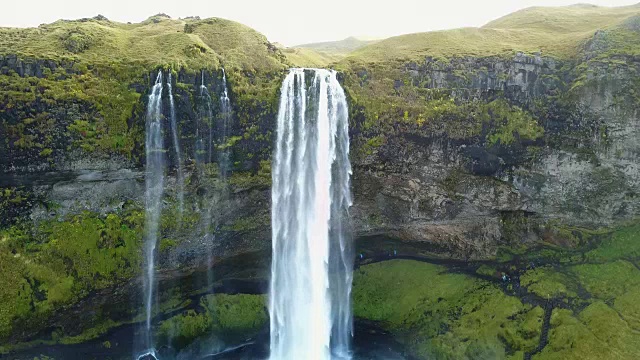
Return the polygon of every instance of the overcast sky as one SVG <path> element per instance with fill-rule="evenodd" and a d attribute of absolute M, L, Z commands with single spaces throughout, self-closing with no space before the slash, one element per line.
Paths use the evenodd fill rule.
<path fill-rule="evenodd" d="M 220 17 L 237 21 L 254 28 L 267 36 L 269 40 L 291 46 L 304 43 L 337 40 L 352 36 L 362 36 L 380 38 L 409 33 L 472 26 L 480 26 L 491 20 L 523 8 L 533 6 L 558 6 L 584 2 L 604 6 L 619 6 L 637 4 L 640 0 L 437 0 L 319 0 L 315 1 L 293 0 L 124 0 L 29 0 L 25 2 L 14 0 L 0 0 L 0 26 L 29 27 L 52 22 L 58 19 L 75 19 L 102 14 L 112 20 L 123 22 L 139 22 L 156 13 L 166 13 L 174 18 L 190 16 L 211 17 Z"/>

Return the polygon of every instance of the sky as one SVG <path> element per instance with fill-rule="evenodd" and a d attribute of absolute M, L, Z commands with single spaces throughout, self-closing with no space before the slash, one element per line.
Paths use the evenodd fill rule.
<path fill-rule="evenodd" d="M 319 1 L 291 0 L 119 0 L 30 0 L 24 3 L 14 0 L 0 0 L 0 26 L 17 27 L 32 27 L 62 19 L 77 19 L 102 14 L 111 20 L 123 22 L 139 22 L 157 13 L 165 13 L 174 18 L 192 16 L 224 18 L 240 22 L 257 30 L 266 35 L 270 41 L 289 46 L 307 43 L 338 40 L 351 36 L 371 38 L 383 38 L 403 34 L 482 25 L 492 20 L 520 9 L 532 6 L 560 6 L 583 2 L 603 6 L 620 6 L 636 4 L 639 0 L 400 0 L 323 0 Z"/>

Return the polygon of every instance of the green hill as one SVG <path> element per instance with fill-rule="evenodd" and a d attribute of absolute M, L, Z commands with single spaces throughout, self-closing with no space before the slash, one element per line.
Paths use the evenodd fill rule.
<path fill-rule="evenodd" d="M 144 64 L 146 66 L 164 66 L 201 68 L 205 67 L 216 68 L 222 63 L 227 67 L 262 70 L 274 70 L 282 68 L 284 58 L 264 36 L 248 27 L 232 21 L 216 18 L 200 20 L 196 19 L 174 20 L 164 15 L 156 15 L 139 24 L 126 24 L 110 21 L 100 16 L 94 18 L 69 21 L 62 20 L 35 28 L 20 29 L 14 28 L 0 28 L 0 54 L 15 54 L 22 56 L 52 59 L 68 59 L 96 64 L 103 64 L 124 62 Z"/>
<path fill-rule="evenodd" d="M 330 54 L 342 55 L 346 55 L 351 52 L 358 49 L 371 44 L 378 42 L 378 40 L 364 40 L 354 37 L 351 37 L 338 41 L 325 42 L 305 44 L 294 46 L 294 48 L 300 48 L 309 49 Z"/>
<path fill-rule="evenodd" d="M 514 51 L 535 52 L 541 51 L 544 55 L 563 57 L 575 56 L 580 50 L 582 45 L 598 30 L 618 29 L 625 30 L 623 25 L 640 15 L 640 5 L 613 8 L 584 5 L 576 5 L 564 7 L 535 7 L 522 10 L 493 21 L 480 28 L 467 28 L 411 34 L 394 37 L 357 49 L 346 60 L 358 63 L 373 63 L 389 61 L 411 61 L 427 56 L 439 57 L 512 55 Z M 626 43 L 634 37 L 624 38 Z"/>
<path fill-rule="evenodd" d="M 287 58 L 289 62 L 296 66 L 307 67 L 325 67 L 342 59 L 344 56 L 335 54 L 331 54 L 306 48 L 285 48 L 281 50 Z"/>
<path fill-rule="evenodd" d="M 370 44 L 377 42 L 377 40 L 364 40 L 355 37 L 351 37 L 338 41 L 303 44 L 288 48 L 281 49 L 289 61 L 297 66 L 312 67 L 326 67 L 339 61 L 354 51 Z"/>
<path fill-rule="evenodd" d="M 160 13 L 138 24 L 127 24 L 110 21 L 102 16 L 77 20 L 63 20 L 33 28 L 0 28 L 0 74 L 13 75 L 19 67 L 34 69 L 36 63 L 51 62 L 56 66 L 38 66 L 44 73 L 36 75 L 29 72 L 24 76 L 0 76 L 0 117 L 11 109 L 14 118 L 9 126 L 20 146 L 27 149 L 41 146 L 46 150 L 43 154 L 50 154 L 49 147 L 54 145 L 30 140 L 29 132 L 42 130 L 41 122 L 13 125 L 23 118 L 30 118 L 29 112 L 40 100 L 66 108 L 65 102 L 77 103 L 81 101 L 89 108 L 96 109 L 100 114 L 90 117 L 82 132 L 92 136 L 81 138 L 82 149 L 107 153 L 117 152 L 130 157 L 139 139 L 138 124 L 130 124 L 141 96 L 138 85 L 148 83 L 149 73 L 160 68 L 198 76 L 203 70 L 214 71 L 224 67 L 227 71 L 229 84 L 236 97 L 236 103 L 242 106 L 272 106 L 280 83 L 279 74 L 290 66 L 281 51 L 261 34 L 246 26 L 232 21 L 217 18 L 203 19 L 193 18 L 176 20 Z M 29 131 L 28 126 L 38 128 Z"/>

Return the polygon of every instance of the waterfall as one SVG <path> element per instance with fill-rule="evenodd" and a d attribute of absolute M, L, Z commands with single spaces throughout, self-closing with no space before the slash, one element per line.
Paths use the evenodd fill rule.
<path fill-rule="evenodd" d="M 207 124 L 208 140 L 205 147 L 202 137 L 197 136 L 198 140 L 198 146 L 196 146 L 196 150 L 201 156 L 196 155 L 199 177 L 203 178 L 205 175 L 205 170 L 202 164 L 204 163 L 211 164 L 212 160 L 213 142 L 213 115 L 212 100 L 205 82 L 205 73 L 202 69 L 201 75 L 200 96 L 204 102 L 205 106 L 204 111 L 201 112 L 201 119 Z M 209 199 L 203 203 L 201 222 L 201 228 L 204 235 L 203 242 L 210 245 L 212 244 L 211 223 L 213 205 Z M 210 247 L 207 251 L 207 276 L 209 286 L 212 286 L 214 280 L 212 271 L 213 259 Z M 201 157 L 206 153 L 206 158 Z"/>
<path fill-rule="evenodd" d="M 183 166 L 177 126 L 175 107 L 172 85 L 172 75 L 169 71 L 167 87 L 168 88 L 170 107 L 170 118 L 174 151 L 175 151 L 177 166 L 177 194 L 179 209 L 179 217 L 178 222 L 181 223 L 184 210 L 184 179 Z"/>
<path fill-rule="evenodd" d="M 204 69 L 201 74 L 201 78 L 200 95 L 205 98 L 206 104 L 207 106 L 206 119 L 208 122 L 208 140 L 206 148 L 207 154 L 207 162 L 210 163 L 212 162 L 213 140 L 213 121 L 212 100 L 208 90 L 205 84 Z M 201 149 L 204 150 L 204 148 Z"/>
<path fill-rule="evenodd" d="M 350 299 L 353 263 L 353 252 L 346 221 L 351 204 L 350 183 L 351 166 L 349 161 L 348 110 L 345 95 L 333 71 L 318 69 L 292 69 L 282 84 L 277 126 L 277 138 L 272 177 L 272 268 L 269 305 L 271 333 L 271 360 L 308 359 L 351 359 L 350 344 L 352 334 L 352 319 Z M 313 76 L 307 86 L 304 76 Z"/>
<path fill-rule="evenodd" d="M 222 120 L 220 142 L 223 148 L 219 156 L 219 165 L 221 177 L 222 179 L 226 179 L 229 166 L 229 152 L 226 146 L 228 139 L 228 130 L 231 117 L 231 105 L 228 93 L 226 73 L 223 67 L 222 71 L 223 77 L 223 92 L 220 97 L 221 113 Z"/>
<path fill-rule="evenodd" d="M 145 146 L 146 150 L 145 199 L 146 203 L 145 226 L 145 238 L 146 272 L 144 291 L 145 298 L 146 318 L 144 333 L 145 348 L 151 352 L 147 355 L 154 355 L 151 326 L 152 309 L 155 297 L 154 280 L 154 254 L 157 241 L 164 182 L 164 154 L 162 120 L 162 94 L 163 88 L 161 71 L 159 71 L 155 83 L 150 94 L 146 117 L 146 138 Z"/>

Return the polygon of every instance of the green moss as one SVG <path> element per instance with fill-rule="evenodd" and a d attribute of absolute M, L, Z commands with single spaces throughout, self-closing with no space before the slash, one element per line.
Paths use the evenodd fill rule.
<path fill-rule="evenodd" d="M 596 298 L 604 300 L 610 300 L 631 290 L 640 286 L 640 270 L 630 263 L 622 260 L 619 260 L 614 262 L 602 264 L 586 264 L 574 266 L 570 268 L 571 272 L 576 275 L 581 284 Z"/>
<path fill-rule="evenodd" d="M 379 83 L 361 84 L 356 74 L 347 73 L 345 82 L 351 99 L 354 104 L 353 109 L 360 112 L 351 115 L 356 118 L 362 118 L 362 139 L 358 149 L 361 154 L 370 155 L 376 147 L 382 144 L 382 140 L 389 138 L 395 134 L 400 135 L 413 134 L 427 138 L 435 136 L 443 136 L 458 140 L 477 141 L 481 144 L 490 147 L 498 144 L 507 145 L 536 140 L 543 136 L 544 130 L 532 114 L 501 99 L 487 102 L 477 99 L 458 101 L 446 90 L 423 89 L 417 86 L 405 86 L 390 93 L 384 89 L 393 90 L 393 78 L 404 78 L 406 74 L 393 72 L 380 75 Z"/>
<path fill-rule="evenodd" d="M 220 333 L 229 336 L 246 336 L 251 332 L 257 331 L 267 323 L 268 319 L 266 308 L 266 297 L 261 295 L 237 295 L 218 294 L 206 296 L 206 305 L 213 315 L 213 328 Z"/>
<path fill-rule="evenodd" d="M 586 253 L 586 258 L 591 261 L 600 262 L 621 259 L 626 259 L 635 260 L 640 259 L 640 224 L 635 224 L 617 229 L 610 237 L 602 242 L 597 248 Z"/>
<path fill-rule="evenodd" d="M 194 310 L 189 310 L 182 314 L 165 321 L 160 324 L 159 333 L 162 341 L 167 342 L 170 338 L 172 345 L 178 348 L 183 348 L 197 338 L 205 334 L 210 330 L 212 323 L 212 319 L 208 313 L 199 314 Z"/>
<path fill-rule="evenodd" d="M 548 266 L 546 267 L 540 267 L 533 270 L 529 270 L 520 277 L 521 285 L 526 287 L 531 292 L 543 298 L 572 297 L 576 297 L 577 295 L 575 285 L 572 280 L 567 278 L 567 275 L 556 271 L 554 268 Z"/>
<path fill-rule="evenodd" d="M 231 225 L 222 227 L 226 231 L 243 232 L 247 232 L 249 231 L 263 229 L 269 226 L 270 220 L 266 214 L 259 214 L 261 215 L 238 217 L 240 218 L 235 219 Z"/>
<path fill-rule="evenodd" d="M 22 149 L 34 147 L 38 148 L 37 154 L 47 148 L 61 152 L 67 149 L 55 138 L 61 134 L 50 130 L 67 128 L 72 146 L 88 152 L 115 153 L 131 156 L 135 154 L 134 148 L 142 142 L 143 126 L 139 121 L 143 116 L 141 96 L 136 90 L 146 83 L 149 72 L 159 68 L 181 70 L 188 75 L 198 73 L 203 69 L 213 70 L 225 66 L 242 126 L 248 126 L 260 119 L 244 105 L 249 103 L 265 107 L 266 101 L 274 104 L 280 80 L 278 75 L 285 67 L 286 58 L 260 34 L 245 26 L 231 21 L 216 18 L 201 20 L 174 20 L 162 17 L 138 24 L 123 24 L 100 19 L 77 21 L 59 21 L 52 24 L 41 25 L 38 29 L 14 29 L 0 28 L 0 56 L 15 55 L 26 64 L 38 64 L 43 77 L 0 76 L 0 116 L 14 120 L 5 125 L 0 122 L 0 131 L 10 134 L 10 143 Z M 16 124 L 19 120 L 36 118 L 37 122 Z M 62 117 L 56 113 L 73 110 Z M 41 119 L 35 117 L 31 109 L 39 109 L 36 113 Z M 246 124 L 242 123 L 243 119 L 252 119 Z"/>
<path fill-rule="evenodd" d="M 448 273 L 444 267 L 408 261 L 395 260 L 361 267 L 354 275 L 354 315 L 380 322 L 417 355 L 428 358 L 448 359 L 503 358 L 516 359 L 534 351 L 538 345 L 544 311 L 540 308 L 522 304 L 517 298 L 506 296 L 502 291 L 490 283 L 459 274 Z M 548 345 L 533 359 L 553 359 L 608 358 L 633 359 L 639 352 L 640 343 L 635 341 L 640 327 L 640 308 L 637 304 L 640 286 L 640 271 L 632 262 L 639 260 L 634 247 L 637 234 L 636 225 L 632 224 L 616 229 L 602 229 L 594 230 L 573 228 L 569 231 L 582 247 L 570 250 L 555 246 L 544 246 L 534 249 L 526 248 L 511 250 L 505 260 L 513 271 L 532 262 L 550 264 L 526 270 L 520 276 L 520 284 L 530 292 L 542 298 L 564 299 L 563 304 L 574 311 L 554 308 Z M 475 271 L 482 276 L 495 275 L 495 267 L 484 265 Z"/>
<path fill-rule="evenodd" d="M 361 267 L 354 276 L 353 304 L 355 316 L 380 322 L 413 350 L 417 356 L 455 359 L 474 358 L 480 353 L 504 358 L 506 352 L 531 351 L 537 343 L 541 324 L 542 309 L 524 305 L 518 299 L 506 296 L 501 290 L 487 282 L 459 274 L 449 274 L 444 267 L 412 261 L 395 260 Z"/>
<path fill-rule="evenodd" d="M 552 327 L 549 336 L 549 343 L 539 355 L 534 356 L 535 360 L 560 359 L 606 359 L 610 358 L 623 359 L 635 359 L 640 352 L 640 344 L 637 340 L 637 333 L 611 308 L 602 302 L 596 302 L 584 310 L 576 317 L 568 310 L 555 310 L 551 322 Z"/>
<path fill-rule="evenodd" d="M 496 276 L 497 270 L 496 268 L 491 266 L 485 265 L 481 265 L 476 271 L 476 273 L 481 275 L 488 276 Z"/>
<path fill-rule="evenodd" d="M 640 302 L 637 300 L 640 299 L 640 288 L 633 288 L 624 294 L 617 297 L 614 303 L 613 308 L 620 314 L 621 318 L 625 320 L 633 330 L 640 331 Z"/>
<path fill-rule="evenodd" d="M 0 76 L 0 83 L 3 89 L 0 93 L 0 103 L 4 105 L 3 113 L 10 119 L 14 117 L 23 117 L 29 120 L 5 125 L 11 143 L 23 149 L 35 148 L 40 149 L 40 156 L 46 157 L 52 154 L 54 149 L 65 150 L 60 148 L 59 128 L 67 128 L 72 146 L 91 152 L 98 150 L 103 152 L 130 155 L 138 138 L 140 129 L 129 126 L 128 121 L 134 116 L 134 109 L 141 96 L 130 87 L 132 82 L 142 81 L 144 72 L 139 67 L 137 76 L 132 75 L 125 81 L 111 75 L 116 71 L 126 71 L 96 66 L 99 70 L 77 74 L 66 75 L 62 78 L 12 77 Z M 12 89 L 21 89 L 22 95 L 16 97 Z M 66 118 L 61 118 L 55 114 L 62 111 L 66 112 Z M 44 103 L 47 108 L 34 113 L 32 108 L 42 108 Z"/>
<path fill-rule="evenodd" d="M 25 213 L 34 199 L 34 194 L 23 187 L 7 187 L 5 188 L 0 188 L 0 226 L 8 226 L 12 225 L 17 221 L 23 218 Z"/>
<path fill-rule="evenodd" d="M 160 245 L 159 248 L 160 252 L 164 252 L 176 246 L 177 246 L 177 242 L 175 240 L 171 239 L 163 239 L 160 241 Z"/>
<path fill-rule="evenodd" d="M 139 270 L 141 242 L 142 213 L 135 211 L 123 214 L 110 214 L 103 218 L 95 214 L 87 213 L 74 216 L 65 221 L 45 221 L 30 233 L 27 229 L 16 226 L 0 231 L 0 250 L 1 266 L 4 274 L 0 280 L 0 338 L 10 335 L 14 326 L 29 326 L 36 325 L 39 318 L 48 316 L 54 311 L 85 297 L 90 291 L 106 288 L 129 279 Z"/>
<path fill-rule="evenodd" d="M 162 341 L 166 342 L 170 340 L 174 346 L 179 349 L 184 347 L 200 336 L 213 333 L 227 340 L 231 339 L 244 338 L 251 336 L 261 329 L 267 322 L 268 318 L 265 306 L 265 297 L 260 295 L 249 295 L 243 294 L 235 295 L 217 294 L 202 297 L 200 303 L 202 311 L 189 310 L 168 320 L 162 322 L 159 326 L 159 333 Z"/>
<path fill-rule="evenodd" d="M 487 112 L 495 124 L 493 132 L 488 138 L 488 144 L 493 145 L 500 143 L 507 145 L 513 143 L 516 139 L 516 135 L 519 139 L 526 140 L 535 140 L 543 136 L 544 130 L 532 116 L 516 106 L 510 106 L 505 100 L 497 100 L 488 104 Z"/>
<path fill-rule="evenodd" d="M 385 143 L 385 139 L 384 135 L 379 135 L 372 138 L 368 139 L 367 139 L 366 143 L 360 148 L 361 152 L 365 155 L 371 155 L 381 146 Z"/>
<path fill-rule="evenodd" d="M 85 342 L 90 340 L 95 339 L 102 335 L 106 334 L 109 330 L 117 326 L 122 325 L 122 323 L 114 321 L 111 319 L 106 319 L 96 326 L 91 328 L 84 331 L 79 335 L 63 337 L 58 340 L 58 343 L 67 345 L 72 344 L 77 344 Z"/>
<path fill-rule="evenodd" d="M 233 188 L 244 190 L 254 188 L 268 188 L 271 184 L 271 164 L 269 160 L 262 160 L 259 169 L 256 173 L 250 172 L 233 172 L 229 179 L 229 183 Z"/>

